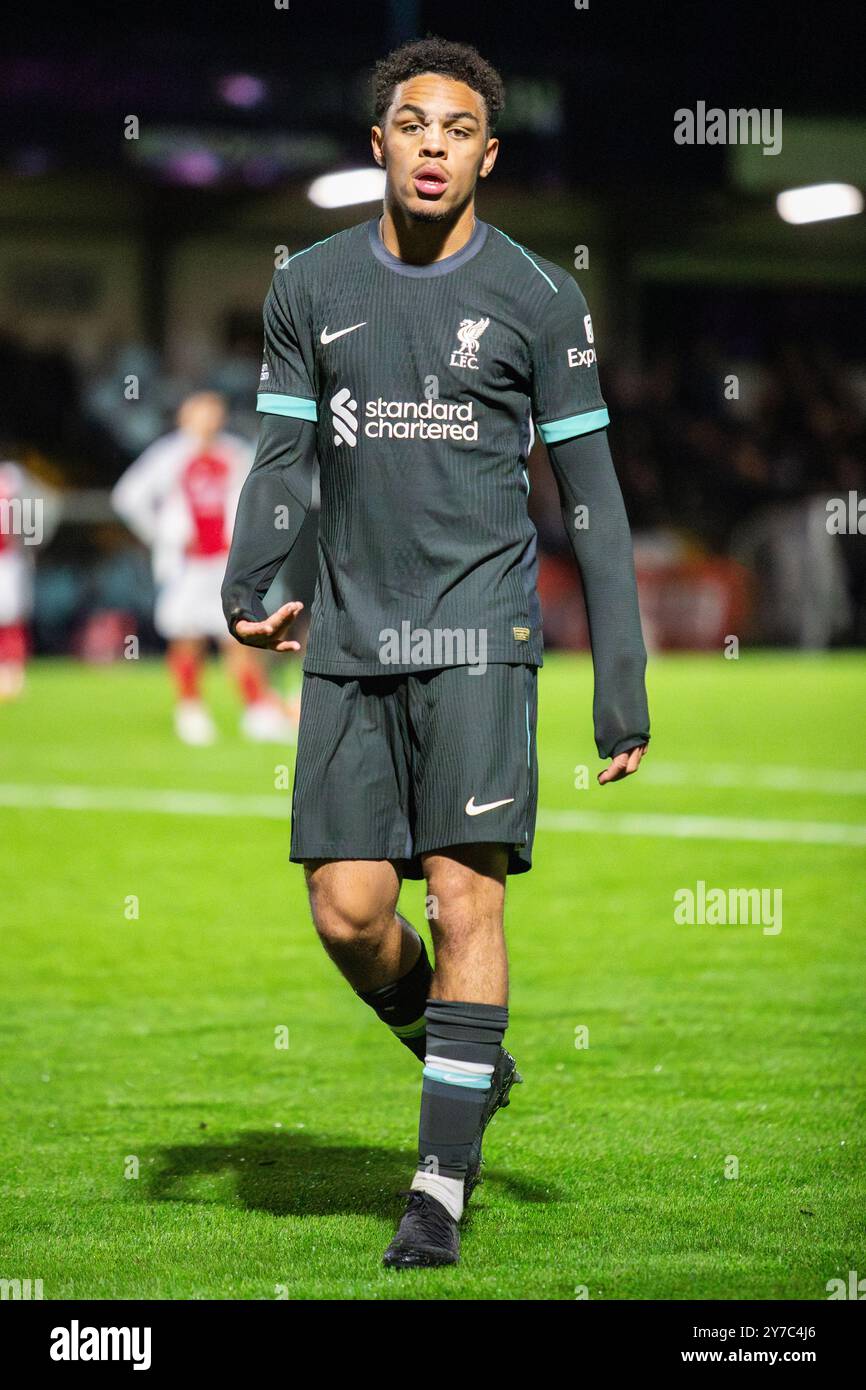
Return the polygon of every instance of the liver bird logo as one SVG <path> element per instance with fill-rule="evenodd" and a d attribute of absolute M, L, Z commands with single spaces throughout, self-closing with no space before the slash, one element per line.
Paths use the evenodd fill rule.
<path fill-rule="evenodd" d="M 465 353 L 475 355 L 478 351 L 478 341 L 490 323 L 488 316 L 475 320 L 468 318 L 463 319 L 456 333 Z"/>

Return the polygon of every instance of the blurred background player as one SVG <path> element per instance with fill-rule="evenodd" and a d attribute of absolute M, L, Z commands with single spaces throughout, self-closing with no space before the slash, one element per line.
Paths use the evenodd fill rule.
<path fill-rule="evenodd" d="M 0 461 L 0 701 L 11 700 L 20 696 L 24 688 L 26 663 L 30 648 L 30 626 L 33 610 L 34 552 L 52 536 L 61 515 L 57 493 L 13 461 Z"/>
<path fill-rule="evenodd" d="M 269 689 L 262 652 L 240 646 L 227 636 L 221 606 L 220 591 L 239 493 L 254 456 L 247 441 L 225 430 L 226 410 L 222 395 L 204 390 L 188 397 L 178 410 L 177 429 L 156 440 L 126 471 L 112 490 L 112 505 L 131 530 L 151 549 L 156 595 L 153 625 L 168 644 L 167 659 L 176 688 L 175 731 L 185 743 L 202 746 L 214 742 L 217 728 L 201 696 L 201 678 L 209 638 L 218 642 L 244 704 L 240 730 L 250 739 L 266 742 L 294 741 L 296 728 L 277 696 Z"/>

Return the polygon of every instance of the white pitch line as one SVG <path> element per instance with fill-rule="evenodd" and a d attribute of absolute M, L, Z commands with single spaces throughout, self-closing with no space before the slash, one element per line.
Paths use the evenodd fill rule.
<path fill-rule="evenodd" d="M 226 817 L 289 818 L 289 801 L 287 793 L 275 793 L 271 796 L 261 796 L 200 792 L 166 789 L 130 789 L 80 786 L 0 784 L 0 804 L 10 807 L 86 811 L 114 811 Z"/>
<path fill-rule="evenodd" d="M 803 792 L 832 795 L 866 795 L 866 770 L 829 770 L 780 765 L 751 766 L 746 765 L 654 762 L 648 756 L 641 768 L 641 780 L 670 785 L 721 788 L 765 789 L 784 792 Z"/>
<path fill-rule="evenodd" d="M 708 816 L 643 813 L 599 813 L 588 811 L 539 811 L 538 826 L 543 830 L 676 838 L 681 839 L 711 839 L 829 845 L 866 846 L 866 825 L 818 821 L 771 820 Z"/>
<path fill-rule="evenodd" d="M 591 833 L 688 839 L 709 839 L 829 845 L 866 846 L 866 825 L 818 821 L 767 820 L 712 816 L 640 813 L 608 813 L 573 810 L 541 810 L 538 816 L 539 829 L 561 833 Z M 166 790 L 20 784 L 0 784 L 0 806 L 24 809 L 49 809 L 83 811 L 105 811 L 242 818 L 264 818 L 289 821 L 289 798 L 286 792 L 263 796 Z"/>

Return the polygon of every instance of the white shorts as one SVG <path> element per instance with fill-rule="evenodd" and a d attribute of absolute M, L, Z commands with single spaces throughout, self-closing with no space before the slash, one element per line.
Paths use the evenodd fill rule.
<path fill-rule="evenodd" d="M 33 579 L 30 559 L 13 550 L 0 553 L 0 628 L 27 622 L 31 616 L 33 607 Z"/>
<path fill-rule="evenodd" d="M 213 557 L 184 559 L 182 568 L 158 589 L 154 614 L 154 625 L 158 633 L 167 640 L 189 638 L 212 637 L 221 641 L 228 639 L 229 634 L 221 603 L 221 588 L 226 566 L 226 555 L 221 554 Z"/>

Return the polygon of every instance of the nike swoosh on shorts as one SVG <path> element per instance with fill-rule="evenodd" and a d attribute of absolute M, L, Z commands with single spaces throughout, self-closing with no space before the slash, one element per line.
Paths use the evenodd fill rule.
<path fill-rule="evenodd" d="M 504 799 L 480 805 L 475 805 L 474 793 L 467 802 L 465 808 L 465 813 L 470 816 L 478 815 L 510 803 L 514 801 L 514 797 Z"/>

